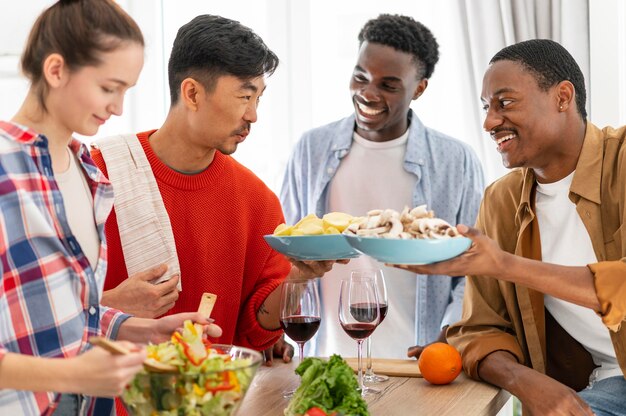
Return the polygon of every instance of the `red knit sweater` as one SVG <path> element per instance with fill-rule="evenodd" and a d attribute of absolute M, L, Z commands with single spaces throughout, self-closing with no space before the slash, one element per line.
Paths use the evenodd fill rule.
<path fill-rule="evenodd" d="M 209 292 L 217 295 L 217 301 L 211 316 L 223 330 L 223 335 L 216 342 L 245 346 L 260 350 L 271 346 L 283 332 L 264 330 L 256 321 L 256 312 L 265 299 L 289 273 L 290 265 L 286 258 L 272 250 L 263 239 L 263 235 L 272 233 L 275 227 L 284 220 L 280 204 L 274 193 L 254 174 L 232 158 L 217 152 L 211 165 L 204 172 L 194 175 L 187 175 L 176 172 L 161 162 L 151 148 L 147 139 L 155 130 L 137 134 L 153 171 L 171 223 L 181 270 L 182 290 L 174 308 L 167 314 L 197 310 L 202 293 Z M 114 288 L 128 277 L 121 245 L 116 217 L 113 211 L 106 224 L 106 235 L 109 253 L 109 264 L 104 290 Z M 100 152 L 95 150 L 92 155 L 99 168 L 107 175 L 107 170 Z"/>

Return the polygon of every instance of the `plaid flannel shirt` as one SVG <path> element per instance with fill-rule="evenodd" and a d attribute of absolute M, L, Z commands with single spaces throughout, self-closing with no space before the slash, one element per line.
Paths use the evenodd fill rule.
<path fill-rule="evenodd" d="M 94 164 L 85 145 L 74 139 L 70 145 L 71 150 L 77 155 L 93 195 L 94 215 L 101 244 L 98 263 L 94 271 L 69 228 L 62 197 L 53 174 L 47 139 L 26 127 L 0 121 L 0 361 L 8 352 L 43 357 L 74 357 L 89 348 L 87 341 L 90 336 L 101 335 L 115 339 L 120 324 L 129 316 L 99 304 L 106 274 L 106 249 L 104 225 L 113 205 L 112 186 Z M 4 389 L 0 391 L 0 415 L 30 415 L 51 414 L 56 407 L 59 395 L 52 392 L 35 392 Z M 111 400 L 88 399 L 83 402 L 82 414 L 107 414 L 111 412 Z"/>

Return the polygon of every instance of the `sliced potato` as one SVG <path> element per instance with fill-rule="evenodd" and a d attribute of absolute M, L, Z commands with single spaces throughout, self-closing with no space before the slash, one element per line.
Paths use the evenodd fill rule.
<path fill-rule="evenodd" d="M 296 228 L 301 231 L 306 235 L 317 235 L 324 234 L 324 229 L 322 219 L 316 218 L 303 223 Z"/>
<path fill-rule="evenodd" d="M 291 234 L 293 227 L 289 226 L 284 223 L 282 223 L 277 226 L 273 234 L 277 236 L 287 236 L 291 235 Z"/>
<path fill-rule="evenodd" d="M 340 234 L 341 232 L 336 228 L 332 226 L 325 226 L 324 230 L 324 234 Z"/>
<path fill-rule="evenodd" d="M 340 212 L 333 212 L 324 215 L 322 219 L 318 218 L 315 214 L 309 214 L 298 221 L 295 225 L 291 226 L 283 223 L 277 226 L 273 234 L 276 236 L 292 236 L 334 234 L 340 234 L 351 224 L 356 221 L 359 222 L 363 220 L 363 217 L 354 217 L 348 214 Z"/>
<path fill-rule="evenodd" d="M 323 216 L 323 221 L 327 227 L 333 227 L 339 231 L 339 232 L 343 232 L 347 227 L 350 223 L 353 217 L 348 214 L 340 212 L 331 212 Z"/>
<path fill-rule="evenodd" d="M 313 220 L 318 219 L 316 215 L 314 214 L 308 214 L 308 215 L 304 217 L 293 226 L 296 229 L 300 227 L 303 224 L 311 220 Z"/>

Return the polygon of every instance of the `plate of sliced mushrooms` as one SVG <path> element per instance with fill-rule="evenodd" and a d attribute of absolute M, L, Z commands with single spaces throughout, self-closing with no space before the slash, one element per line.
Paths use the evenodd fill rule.
<path fill-rule="evenodd" d="M 460 235 L 456 228 L 440 218 L 436 218 L 434 212 L 427 209 L 426 204 L 411 209 L 407 207 L 401 212 L 390 209 L 379 209 L 370 211 L 360 221 L 350 224 L 343 232 L 349 244 L 358 251 L 383 263 L 412 265 L 427 264 L 443 261 L 457 256 L 466 251 L 471 245 L 471 240 Z"/>

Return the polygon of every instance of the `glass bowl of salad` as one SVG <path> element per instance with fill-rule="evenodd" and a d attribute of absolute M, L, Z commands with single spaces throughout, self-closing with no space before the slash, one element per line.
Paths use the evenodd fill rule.
<path fill-rule="evenodd" d="M 121 398 L 131 416 L 152 416 L 156 415 L 169 416 L 228 416 L 233 414 L 240 405 L 262 360 L 261 353 L 247 348 L 229 345 L 212 344 L 198 334 L 191 323 L 186 323 L 182 333 L 175 333 L 170 341 L 156 345 L 148 345 L 148 360 L 153 360 L 157 363 L 171 366 L 173 370 L 169 372 L 156 372 L 145 370 L 139 372 L 125 390 Z"/>

